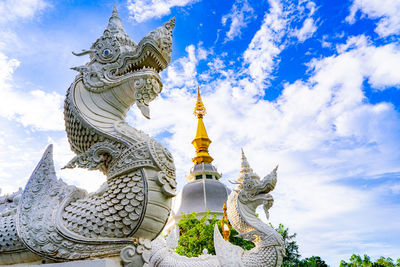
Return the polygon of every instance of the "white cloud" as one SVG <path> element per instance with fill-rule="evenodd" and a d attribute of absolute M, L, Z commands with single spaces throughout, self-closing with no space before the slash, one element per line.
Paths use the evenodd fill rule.
<path fill-rule="evenodd" d="M 171 8 L 176 7 L 182 7 L 196 2 L 199 0 L 153 0 L 147 1 L 149 0 L 127 0 L 127 7 L 134 20 L 137 22 L 142 22 L 152 18 L 159 18 L 165 15 L 170 14 Z"/>
<path fill-rule="evenodd" d="M 286 32 L 286 23 L 287 25 L 286 15 L 283 10 L 282 3 L 277 0 L 270 0 L 270 9 L 265 15 L 263 22 L 260 28 L 256 33 L 244 54 L 244 60 L 247 65 L 248 63 L 248 70 L 250 75 L 256 82 L 256 84 L 262 87 L 265 79 L 269 77 L 277 62 L 276 58 L 283 49 L 281 42 L 282 38 Z"/>
<path fill-rule="evenodd" d="M 302 27 L 301 28 L 294 31 L 294 36 L 296 36 L 300 42 L 304 42 L 306 39 L 311 38 L 317 29 L 317 28 L 314 22 L 313 18 L 307 18 L 304 22 Z"/>
<path fill-rule="evenodd" d="M 263 22 L 260 28 L 256 33 L 243 55 L 246 72 L 250 74 L 250 78 L 256 82 L 248 81 L 252 82 L 252 86 L 257 92 L 255 96 L 264 94 L 264 88 L 268 83 L 268 79 L 274 78 L 271 74 L 279 63 L 279 54 L 288 46 L 293 44 L 288 37 L 295 36 L 301 43 L 308 38 L 312 37 L 313 33 L 317 30 L 313 16 L 317 8 L 313 1 L 299 1 L 297 5 L 291 4 L 287 4 L 278 0 L 269 0 L 270 9 L 265 13 Z M 294 29 L 293 25 L 303 21 L 303 25 L 301 29 Z"/>
<path fill-rule="evenodd" d="M 34 17 L 39 12 L 45 9 L 48 5 L 47 1 L 39 0 L 17 0 L 19 1 L 11 0 L 4 0 L 0 2 L 0 23 L 4 23 L 11 22 L 21 19 L 30 19 Z"/>
<path fill-rule="evenodd" d="M 317 9 L 316 4 L 312 1 L 299 1 L 296 8 L 292 12 L 290 16 L 290 24 L 301 24 L 301 28 L 289 29 L 289 36 L 295 36 L 298 42 L 303 42 L 307 39 L 312 37 L 317 30 L 316 22 L 313 17 Z"/>
<path fill-rule="evenodd" d="M 38 130 L 64 130 L 62 112 L 63 98 L 64 97 L 54 92 L 48 93 L 41 90 L 34 90 L 26 92 L 13 88 L 12 81 L 12 75 L 14 71 L 18 66 L 21 63 L 15 59 L 8 59 L 5 55 L 0 52 L 0 116 L 4 117 L 10 120 L 14 120 L 19 122 L 25 126 L 30 126 Z"/>
<path fill-rule="evenodd" d="M 167 69 L 165 73 L 162 73 L 162 76 L 165 77 L 164 82 L 164 86 L 169 88 L 178 87 L 194 88 L 198 82 L 196 80 L 197 76 L 197 72 L 196 67 L 199 61 L 206 59 L 209 53 L 199 44 L 197 47 L 190 45 L 185 49 L 188 54 L 188 57 L 183 57 L 173 62 Z"/>
<path fill-rule="evenodd" d="M 388 87 L 398 87 L 400 82 L 400 73 L 396 70 L 399 66 L 400 58 L 400 47 L 394 43 L 379 47 L 374 47 L 368 39 L 364 35 L 358 36 L 350 37 L 346 43 L 342 45 L 338 45 L 337 49 L 339 53 L 349 52 L 354 57 L 358 58 L 362 61 L 361 64 L 362 74 L 368 76 L 368 82 L 376 89 L 384 89 Z"/>
<path fill-rule="evenodd" d="M 400 2 L 397 0 L 382 0 L 378 1 L 372 0 L 354 0 L 352 5 L 350 8 L 350 13 L 346 20 L 348 22 L 353 24 L 356 20 L 356 15 L 358 11 L 369 18 L 374 19 L 378 19 L 377 26 L 375 30 L 381 37 L 386 37 L 390 35 L 396 35 L 400 34 L 400 19 L 399 15 L 400 11 Z"/>
<path fill-rule="evenodd" d="M 16 59 L 10 59 L 0 50 L 0 116 L 20 123 L 24 126 L 29 126 L 36 130 L 63 130 L 62 109 L 61 111 L 63 97 L 55 92 L 49 93 L 36 89 L 32 89 L 32 84 L 16 84 L 13 80 L 13 73 L 21 63 Z M 30 19 L 45 9 L 48 5 L 45 1 L 39 0 L 30 0 L 14 1 L 8 0 L 0 3 L 0 23 L 8 23 L 1 33 L 2 39 L 0 43 L 0 48 L 5 49 L 11 43 L 18 45 L 18 38 L 11 29 L 11 22 L 22 19 Z"/>
<path fill-rule="evenodd" d="M 250 6 L 247 0 L 237 0 L 232 7 L 231 12 L 228 14 L 223 16 L 221 21 L 224 26 L 230 21 L 230 27 L 228 32 L 226 33 L 225 42 L 230 41 L 239 36 L 240 38 L 242 28 L 246 27 L 252 17 L 254 13 L 254 9 Z"/>

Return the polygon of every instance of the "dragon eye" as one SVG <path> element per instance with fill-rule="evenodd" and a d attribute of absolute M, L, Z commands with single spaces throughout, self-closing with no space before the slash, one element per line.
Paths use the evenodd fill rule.
<path fill-rule="evenodd" d="M 105 56 L 109 56 L 111 52 L 109 49 L 105 49 L 104 51 L 103 49 L 103 53 Z"/>

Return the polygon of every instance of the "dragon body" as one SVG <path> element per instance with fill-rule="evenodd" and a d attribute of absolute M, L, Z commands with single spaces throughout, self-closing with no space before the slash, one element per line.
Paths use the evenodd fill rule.
<path fill-rule="evenodd" d="M 96 193 L 88 194 L 84 190 L 68 185 L 56 177 L 52 156 L 52 146 L 48 147 L 25 187 L 24 191 L 0 200 L 0 264 L 26 263 L 43 259 L 58 261 L 65 261 L 120 255 L 128 255 L 135 266 L 147 265 L 150 256 L 151 240 L 157 237 L 164 227 L 170 213 L 171 199 L 175 193 L 175 168 L 171 154 L 159 143 L 142 132 L 131 127 L 124 120 L 130 107 L 135 103 L 145 117 L 149 117 L 149 103 L 161 92 L 162 84 L 158 73 L 167 67 L 170 61 L 172 39 L 173 19 L 151 32 L 137 44 L 126 34 L 115 7 L 104 34 L 88 49 L 74 55 L 78 56 L 89 54 L 90 62 L 83 66 L 72 68 L 80 73 L 67 91 L 64 107 L 65 126 L 70 145 L 76 156 L 64 167 L 69 168 L 77 167 L 102 171 L 108 179 Z M 132 248 L 135 255 L 131 256 Z"/>
<path fill-rule="evenodd" d="M 278 267 L 282 265 L 283 258 L 285 249 L 283 240 L 280 234 L 276 232 L 273 228 L 261 221 L 256 214 L 256 208 L 262 206 L 268 218 L 268 211 L 273 203 L 273 199 L 269 192 L 273 190 L 277 181 L 277 168 L 261 180 L 253 171 L 250 167 L 243 152 L 241 174 L 238 180 L 236 189 L 232 191 L 228 198 L 227 205 L 227 214 L 232 227 L 239 231 L 239 236 L 247 240 L 254 242 L 255 246 L 252 250 L 247 251 L 224 240 L 217 227 L 215 225 L 214 236 L 214 242 L 216 255 L 202 255 L 196 258 L 190 258 L 178 255 L 173 251 L 178 243 L 178 235 L 174 232 L 165 240 L 158 238 L 152 242 L 153 249 L 150 261 L 150 266 L 161 267 L 175 266 L 178 267 L 190 266 L 195 267 L 210 267 L 214 266 L 231 267 Z"/>

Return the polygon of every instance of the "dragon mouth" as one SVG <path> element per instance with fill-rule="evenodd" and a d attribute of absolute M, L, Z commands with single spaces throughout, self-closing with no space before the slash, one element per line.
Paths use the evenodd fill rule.
<path fill-rule="evenodd" d="M 266 176 L 265 178 L 258 182 L 260 183 L 258 186 L 257 191 L 256 189 L 255 199 L 259 201 L 268 201 L 271 199 L 271 195 L 268 193 L 273 190 L 274 186 L 271 182 L 270 176 Z"/>
<path fill-rule="evenodd" d="M 122 67 L 118 68 L 115 73 L 115 76 L 118 77 L 124 76 L 141 71 L 150 71 L 154 72 L 158 74 L 161 71 L 167 67 L 168 63 L 159 51 L 151 44 L 147 43 L 142 46 L 141 50 L 133 56 L 126 56 L 124 60 Z"/>
<path fill-rule="evenodd" d="M 267 194 L 269 193 L 265 190 L 261 192 L 259 192 L 254 196 L 254 200 L 261 201 L 268 201 L 270 198 L 270 194 Z"/>

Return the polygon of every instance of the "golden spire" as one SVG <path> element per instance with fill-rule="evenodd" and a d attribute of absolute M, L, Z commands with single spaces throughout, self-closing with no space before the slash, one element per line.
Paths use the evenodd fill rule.
<path fill-rule="evenodd" d="M 194 115 L 195 115 L 199 118 L 204 118 L 202 117 L 206 114 L 206 110 L 204 106 L 200 95 L 199 86 L 197 88 L 197 99 L 194 111 Z"/>
<path fill-rule="evenodd" d="M 206 113 L 206 110 L 203 104 L 200 94 L 199 88 L 198 86 L 197 95 L 197 99 L 195 108 L 193 113 L 198 117 L 198 122 L 196 136 L 192 142 L 192 143 L 196 149 L 196 156 L 192 159 L 195 164 L 203 163 L 212 163 L 213 159 L 208 152 L 208 148 L 211 142 L 211 141 L 208 137 L 203 121 L 203 117 Z"/>

